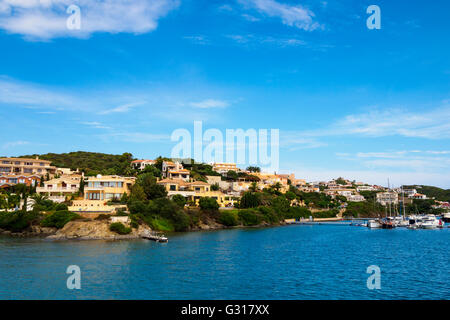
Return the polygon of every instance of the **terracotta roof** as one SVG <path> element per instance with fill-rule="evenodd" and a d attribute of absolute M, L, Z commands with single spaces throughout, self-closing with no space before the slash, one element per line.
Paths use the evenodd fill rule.
<path fill-rule="evenodd" d="M 156 183 L 161 184 L 170 184 L 168 183 L 174 184 L 178 184 L 183 185 L 187 183 L 184 180 L 180 179 L 170 179 L 166 178 L 166 179 L 161 180 Z"/>
<path fill-rule="evenodd" d="M 142 159 L 144 160 L 136 160 L 132 161 L 132 163 L 136 163 L 147 162 L 157 162 L 154 160 L 148 160 Z"/>
<path fill-rule="evenodd" d="M 6 160 L 7 161 L 23 161 L 44 162 L 51 163 L 51 161 L 41 159 L 29 158 L 16 158 L 13 157 L 9 158 L 0 158 L 0 161 Z"/>
<path fill-rule="evenodd" d="M 207 186 L 211 185 L 207 183 L 202 181 L 196 181 L 188 183 L 189 185 L 196 186 Z"/>

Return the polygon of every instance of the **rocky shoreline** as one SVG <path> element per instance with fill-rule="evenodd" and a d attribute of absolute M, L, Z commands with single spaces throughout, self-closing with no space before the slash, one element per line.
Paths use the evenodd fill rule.
<path fill-rule="evenodd" d="M 75 220 L 67 223 L 62 229 L 42 227 L 38 225 L 34 225 L 22 232 L 13 232 L 0 229 L 0 235 L 21 238 L 43 238 L 51 240 L 123 240 L 138 239 L 153 229 L 145 225 L 139 225 L 138 229 L 132 228 L 131 234 L 121 235 L 109 230 L 110 221 L 106 220 Z M 187 232 L 210 231 L 228 229 L 257 228 L 283 225 L 283 223 L 275 225 L 266 223 L 253 226 L 239 226 L 227 227 L 212 220 L 210 221 L 202 222 L 196 227 L 189 230 Z"/>
<path fill-rule="evenodd" d="M 43 238 L 53 240 L 114 240 L 137 239 L 146 233 L 152 230 L 148 226 L 140 225 L 137 229 L 133 228 L 131 234 L 120 235 L 110 230 L 109 229 L 110 222 L 106 220 L 97 220 L 85 221 L 75 220 L 67 223 L 62 229 L 41 227 L 42 226 L 34 225 L 22 232 L 13 232 L 0 229 L 0 235 L 22 238 Z"/>

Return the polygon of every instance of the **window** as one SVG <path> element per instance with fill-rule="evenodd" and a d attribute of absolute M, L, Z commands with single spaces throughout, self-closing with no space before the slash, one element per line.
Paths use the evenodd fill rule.
<path fill-rule="evenodd" d="M 2 161 L 2 164 L 10 164 L 10 161 Z"/>
<path fill-rule="evenodd" d="M 170 190 L 172 191 L 176 191 L 176 185 L 170 185 Z"/>

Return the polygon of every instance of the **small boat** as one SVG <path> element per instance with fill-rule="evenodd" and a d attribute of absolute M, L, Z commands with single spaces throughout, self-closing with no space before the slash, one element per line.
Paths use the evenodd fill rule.
<path fill-rule="evenodd" d="M 437 216 L 433 215 L 428 215 L 423 219 L 421 225 L 419 226 L 423 229 L 434 229 L 438 228 L 441 224 L 440 220 L 435 217 Z"/>
<path fill-rule="evenodd" d="M 144 239 L 151 240 L 152 240 L 156 242 L 168 242 L 168 238 L 163 235 L 164 234 L 160 234 L 153 232 L 146 232 L 140 236 Z"/>
<path fill-rule="evenodd" d="M 377 228 L 381 228 L 381 225 L 379 221 L 374 219 L 367 221 L 367 227 L 373 229 Z"/>
<path fill-rule="evenodd" d="M 381 223 L 381 228 L 386 229 L 391 229 L 396 228 L 396 225 L 394 219 L 392 217 L 388 217 L 383 219 L 382 219 L 380 223 Z"/>
<path fill-rule="evenodd" d="M 450 223 L 450 211 L 448 212 L 443 213 L 442 220 L 442 221 L 446 223 Z"/>

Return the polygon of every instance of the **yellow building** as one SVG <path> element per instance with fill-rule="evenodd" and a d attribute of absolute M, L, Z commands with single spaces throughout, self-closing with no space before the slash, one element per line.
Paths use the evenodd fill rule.
<path fill-rule="evenodd" d="M 68 196 L 78 192 L 80 185 L 81 175 L 64 175 L 59 178 L 52 179 L 44 182 L 44 187 L 36 187 L 36 193 L 46 195 L 49 199 L 55 202 L 64 202 Z"/>
<path fill-rule="evenodd" d="M 135 182 L 135 177 L 105 176 L 98 175 L 97 177 L 89 177 L 84 187 L 84 200 L 74 200 L 69 208 L 70 211 L 79 212 L 106 213 L 112 213 L 119 207 L 125 207 L 123 206 L 118 206 L 108 205 L 108 201 L 115 199 L 120 199 L 124 193 L 130 194 L 131 188 Z"/>
<path fill-rule="evenodd" d="M 212 166 L 214 171 L 215 171 L 221 174 L 225 174 L 229 171 L 233 171 L 238 172 L 241 170 L 237 167 L 236 163 L 214 163 Z"/>
<path fill-rule="evenodd" d="M 211 187 L 208 183 L 201 181 L 187 182 L 181 179 L 164 179 L 156 183 L 164 186 L 168 193 L 168 196 L 171 197 L 178 194 L 183 196 L 189 201 L 198 205 L 200 198 L 205 197 L 210 197 L 215 199 L 221 207 L 232 207 L 237 198 L 225 194 L 220 191 L 211 191 Z"/>
<path fill-rule="evenodd" d="M 40 160 L 38 156 L 34 159 L 26 158 L 0 158 L 0 174 L 36 174 L 42 176 L 47 174 L 54 175 L 56 171 L 56 167 L 50 165 L 52 161 Z"/>

